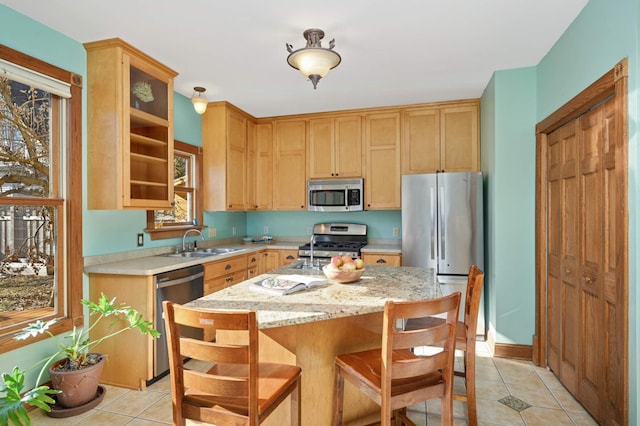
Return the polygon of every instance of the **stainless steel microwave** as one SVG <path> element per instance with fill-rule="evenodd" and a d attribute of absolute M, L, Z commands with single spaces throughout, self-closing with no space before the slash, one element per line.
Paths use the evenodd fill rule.
<path fill-rule="evenodd" d="M 363 211 L 363 179 L 345 179 L 315 180 L 313 179 L 308 181 L 308 211 L 335 212 Z"/>

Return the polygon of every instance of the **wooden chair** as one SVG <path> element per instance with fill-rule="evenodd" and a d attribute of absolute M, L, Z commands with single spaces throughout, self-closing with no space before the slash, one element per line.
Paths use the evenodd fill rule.
<path fill-rule="evenodd" d="M 232 425 L 259 425 L 283 401 L 291 394 L 291 423 L 296 426 L 300 424 L 301 369 L 296 366 L 258 362 L 258 329 L 255 311 L 219 311 L 190 308 L 164 300 L 163 305 L 169 353 L 174 425 L 184 425 L 187 418 L 219 426 Z M 180 325 L 205 329 L 238 330 L 248 332 L 248 345 L 234 345 L 211 342 L 180 336 Z M 183 357 L 215 364 L 206 373 L 188 369 L 184 366 Z"/>
<path fill-rule="evenodd" d="M 476 333 L 480 299 L 483 285 L 484 273 L 477 266 L 473 265 L 470 269 L 468 277 L 464 307 L 464 321 L 458 321 L 456 337 L 456 349 L 464 352 L 464 371 L 461 372 L 457 371 L 454 374 L 465 378 L 466 395 L 453 394 L 454 399 L 466 402 L 467 404 L 469 426 L 476 426 L 477 422 L 475 376 L 475 365 Z M 441 318 L 428 317 L 430 318 L 412 319 L 408 320 L 405 326 L 405 330 L 421 329 L 427 327 L 432 327 L 445 321 Z"/>
<path fill-rule="evenodd" d="M 455 347 L 455 330 L 460 300 L 460 292 L 445 297 L 426 301 L 404 302 L 389 301 L 385 304 L 382 335 L 382 348 L 337 356 L 335 362 L 335 372 L 334 425 L 342 425 L 344 388 L 344 379 L 352 383 L 368 397 L 381 406 L 381 425 L 386 426 L 399 423 L 415 426 L 406 415 L 406 407 L 418 402 L 438 397 L 442 397 L 442 424 L 453 425 L 453 406 L 452 395 Z M 435 327 L 418 330 L 406 331 L 396 327 L 398 319 L 417 318 L 445 313 L 447 317 L 445 322 Z M 431 345 L 443 348 L 439 353 L 424 357 L 414 355 L 410 348 L 423 345 Z"/>

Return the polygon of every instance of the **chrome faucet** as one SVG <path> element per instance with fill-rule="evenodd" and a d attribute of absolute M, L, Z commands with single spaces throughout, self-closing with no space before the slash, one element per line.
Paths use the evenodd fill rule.
<path fill-rule="evenodd" d="M 190 232 L 194 232 L 200 235 L 202 240 L 204 241 L 205 239 L 203 235 L 200 230 L 196 229 L 189 229 L 187 230 L 186 230 L 183 236 L 182 246 L 182 250 L 183 252 L 186 251 L 185 239 Z"/>
<path fill-rule="evenodd" d="M 316 235 L 312 235 L 310 239 L 310 266 L 313 267 L 314 265 L 314 246 L 316 238 Z"/>

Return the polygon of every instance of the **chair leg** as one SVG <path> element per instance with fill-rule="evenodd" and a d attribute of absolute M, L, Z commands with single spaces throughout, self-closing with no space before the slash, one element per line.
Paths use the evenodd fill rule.
<path fill-rule="evenodd" d="M 333 426 L 342 426 L 343 418 L 342 420 L 343 412 L 344 384 L 344 379 L 341 373 L 340 367 L 336 366 L 335 369 L 335 380 L 334 403 L 334 409 Z"/>
<path fill-rule="evenodd" d="M 296 382 L 296 387 L 291 394 L 291 426 L 301 426 L 301 377 Z"/>
<path fill-rule="evenodd" d="M 441 425 L 453 426 L 453 399 L 451 395 L 447 396 L 443 396 L 441 399 Z"/>
<path fill-rule="evenodd" d="M 465 352 L 465 382 L 467 398 L 467 405 L 469 426 L 477 426 L 476 396 L 475 379 L 475 342 L 471 342 L 467 344 L 467 349 Z"/>

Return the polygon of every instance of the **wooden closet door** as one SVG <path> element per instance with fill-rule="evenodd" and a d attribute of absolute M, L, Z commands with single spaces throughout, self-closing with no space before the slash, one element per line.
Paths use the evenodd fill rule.
<path fill-rule="evenodd" d="M 548 135 L 548 186 L 548 235 L 547 247 L 548 275 L 547 279 L 548 291 L 547 297 L 548 311 L 548 364 L 570 391 L 575 394 L 577 387 L 577 365 L 579 361 L 578 344 L 580 325 L 577 276 L 578 256 L 578 216 L 579 212 L 578 145 L 578 124 L 575 120 Z"/>
<path fill-rule="evenodd" d="M 547 363 L 565 386 L 599 422 L 624 425 L 624 365 L 625 361 L 624 324 L 624 282 L 620 255 L 622 242 L 617 227 L 624 226 L 624 214 L 619 206 L 626 204 L 619 199 L 627 195 L 618 193 L 620 162 L 617 158 L 615 111 L 615 101 L 611 99 L 558 129 L 548 135 L 547 162 L 548 229 L 547 236 L 547 304 L 548 308 Z"/>
<path fill-rule="evenodd" d="M 616 213 L 618 209 L 616 189 L 616 158 L 614 101 L 610 100 L 581 117 L 581 165 L 580 264 L 581 274 L 580 279 L 581 329 L 580 333 L 581 355 L 578 398 L 597 419 L 621 419 L 623 389 L 621 383 L 623 347 L 619 338 L 619 308 L 617 304 L 618 261 L 616 255 L 617 240 L 616 235 Z"/>

